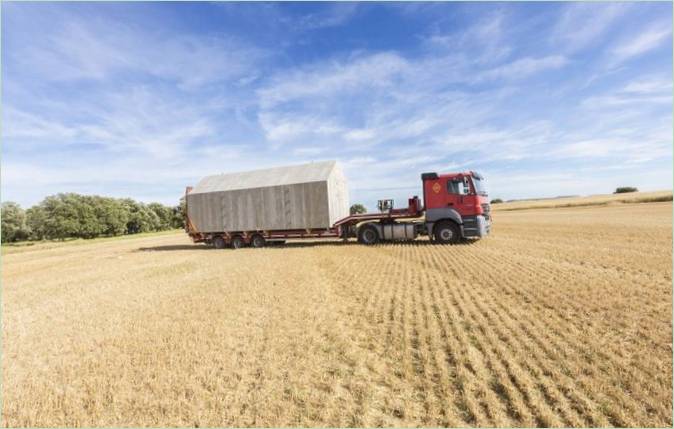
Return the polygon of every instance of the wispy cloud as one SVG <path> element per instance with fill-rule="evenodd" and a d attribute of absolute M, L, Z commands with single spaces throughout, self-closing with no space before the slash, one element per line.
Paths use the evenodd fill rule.
<path fill-rule="evenodd" d="M 121 77 L 129 73 L 139 73 L 154 79 L 164 79 L 170 82 L 177 82 L 181 87 L 188 88 L 218 82 L 256 78 L 256 68 L 268 54 L 265 50 L 250 45 L 230 36 L 218 36 L 198 37 L 191 35 L 178 35 L 147 31 L 124 23 L 98 20 L 67 21 L 43 38 L 37 38 L 29 49 L 9 51 L 10 60 L 23 72 L 41 80 L 54 81 L 93 80 L 102 82 Z"/>
<path fill-rule="evenodd" d="M 357 2 L 337 2 L 326 4 L 324 10 L 317 12 L 304 14 L 297 17 L 285 19 L 293 26 L 301 30 L 313 30 L 338 26 L 343 24 L 356 15 L 359 5 Z"/>
<path fill-rule="evenodd" d="M 574 2 L 564 5 L 565 9 L 555 26 L 551 35 L 552 43 L 559 45 L 566 52 L 572 53 L 590 47 L 599 45 L 610 28 L 630 10 L 632 4 L 625 2 L 619 2 L 599 4 L 588 2 Z"/>
<path fill-rule="evenodd" d="M 651 24 L 641 32 L 631 38 L 623 40 L 620 44 L 613 49 L 612 52 L 617 62 L 621 62 L 646 53 L 651 51 L 667 40 L 671 41 L 672 27 L 671 21 L 667 22 L 659 22 L 654 25 Z"/>
<path fill-rule="evenodd" d="M 512 62 L 495 68 L 478 75 L 478 79 L 521 79 L 542 71 L 560 68 L 568 63 L 567 58 L 561 55 L 552 55 L 539 58 L 534 58 L 528 57 L 518 59 Z"/>
<path fill-rule="evenodd" d="M 424 44 L 435 53 L 439 50 L 445 52 L 468 51 L 472 53 L 471 60 L 477 63 L 492 63 L 506 59 L 511 53 L 513 49 L 505 39 L 507 33 L 506 28 L 513 23 L 508 22 L 508 13 L 503 9 L 494 9 L 480 17 L 474 24 L 459 33 L 436 30 L 423 39 Z"/>

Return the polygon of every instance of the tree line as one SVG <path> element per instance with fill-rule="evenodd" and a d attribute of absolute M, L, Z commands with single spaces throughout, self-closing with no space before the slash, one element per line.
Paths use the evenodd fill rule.
<path fill-rule="evenodd" d="M 98 196 L 82 195 L 74 193 L 60 193 L 47 197 L 36 205 L 25 210 L 16 203 L 10 201 L 2 203 L 1 223 L 2 233 L 2 242 L 13 242 L 27 240 L 82 238 L 88 239 L 103 236 L 114 236 L 180 228 L 184 228 L 184 198 L 178 206 L 171 207 L 158 203 L 145 204 L 129 198 L 122 199 Z"/>

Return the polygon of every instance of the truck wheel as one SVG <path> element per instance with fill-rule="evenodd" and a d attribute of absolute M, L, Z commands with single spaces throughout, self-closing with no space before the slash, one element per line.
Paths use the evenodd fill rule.
<path fill-rule="evenodd" d="M 254 248 L 260 248 L 265 246 L 265 240 L 263 236 L 259 234 L 255 234 L 252 238 L 251 243 Z"/>
<path fill-rule="evenodd" d="M 379 237 L 377 229 L 372 225 L 363 225 L 359 230 L 358 236 L 358 240 L 361 244 L 370 245 L 375 244 L 379 242 Z"/>
<path fill-rule="evenodd" d="M 437 242 L 441 244 L 453 244 L 457 243 L 460 239 L 460 230 L 457 224 L 451 221 L 440 221 L 434 228 L 434 237 Z"/>
<path fill-rule="evenodd" d="M 226 247 L 226 243 L 223 237 L 217 237 L 213 239 L 213 244 L 216 249 L 223 249 Z"/>
<path fill-rule="evenodd" d="M 244 242 L 241 236 L 236 236 L 231 239 L 231 247 L 234 249 L 238 249 L 243 247 L 245 243 Z"/>

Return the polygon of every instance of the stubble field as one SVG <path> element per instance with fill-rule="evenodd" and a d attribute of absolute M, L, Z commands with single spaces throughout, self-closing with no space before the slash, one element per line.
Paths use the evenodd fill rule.
<path fill-rule="evenodd" d="M 276 248 L 215 251 L 191 243 L 183 233 L 80 244 L 42 245 L 4 250 L 2 265 L 3 297 L 2 409 L 4 426 L 636 426 L 672 426 L 672 202 L 651 203 L 496 212 L 492 237 L 472 244 L 440 246 L 424 242 L 367 247 L 336 242 L 288 245 Z"/>

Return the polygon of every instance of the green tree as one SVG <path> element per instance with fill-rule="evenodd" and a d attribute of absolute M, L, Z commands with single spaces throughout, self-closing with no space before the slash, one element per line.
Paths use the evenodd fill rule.
<path fill-rule="evenodd" d="M 102 213 L 99 206 L 100 202 L 100 197 L 94 196 L 88 196 L 73 194 L 69 203 L 75 206 L 77 213 L 77 219 L 79 227 L 76 237 L 89 239 L 99 236 L 105 232 L 106 227 L 103 221 L 99 216 Z"/>
<path fill-rule="evenodd" d="M 67 194 L 61 193 L 54 196 L 47 196 L 38 206 L 44 213 L 43 222 L 44 220 L 44 234 L 43 238 L 50 239 L 64 239 L 70 237 L 79 237 L 81 231 L 79 219 L 80 215 L 76 198 L 76 194 L 69 193 Z"/>
<path fill-rule="evenodd" d="M 172 220 L 171 224 L 172 228 L 176 228 L 184 229 L 186 220 L 186 204 L 185 197 L 181 197 L 179 204 L 172 209 L 173 213 Z"/>
<path fill-rule="evenodd" d="M 353 204 L 350 208 L 350 214 L 353 215 L 358 214 L 362 214 L 367 212 L 367 210 L 365 206 L 359 203 L 355 203 L 357 204 Z"/>
<path fill-rule="evenodd" d="M 173 213 L 172 207 L 165 206 L 159 203 L 151 203 L 146 206 L 156 214 L 159 221 L 158 230 L 166 230 L 171 229 Z"/>
<path fill-rule="evenodd" d="M 489 202 L 492 204 L 496 204 L 503 203 L 503 200 L 499 198 L 495 198 L 497 199 L 493 199 Z"/>
<path fill-rule="evenodd" d="M 26 213 L 18 204 L 10 201 L 1 203 L 1 230 L 2 242 L 14 242 L 29 239 L 30 231 L 26 221 Z"/>
<path fill-rule="evenodd" d="M 623 193 L 638 192 L 638 189 L 635 187 L 618 187 L 614 193 L 615 194 Z"/>
<path fill-rule="evenodd" d="M 155 231 L 159 230 L 160 221 L 158 216 L 144 204 L 135 201 L 131 199 L 123 199 L 121 201 L 129 214 L 127 224 L 127 233 L 130 234 L 145 232 Z"/>
<path fill-rule="evenodd" d="M 39 205 L 36 205 L 26 210 L 26 219 L 28 227 L 30 231 L 30 238 L 34 240 L 41 240 L 47 238 L 46 223 L 47 214 L 43 207 Z"/>
<path fill-rule="evenodd" d="M 102 228 L 102 234 L 110 236 L 116 236 L 125 234 L 127 231 L 127 225 L 129 214 L 122 202 L 116 199 L 96 196 L 94 200 L 96 215 Z"/>

